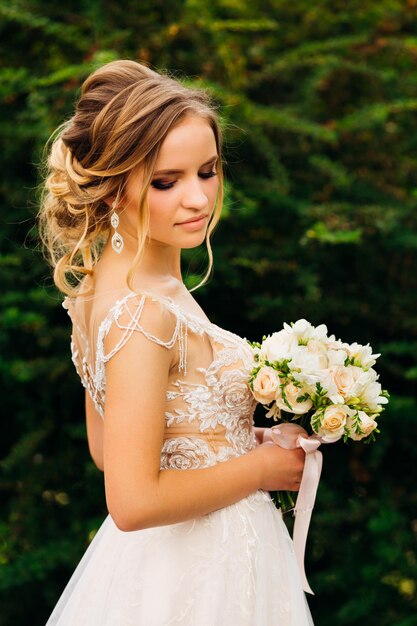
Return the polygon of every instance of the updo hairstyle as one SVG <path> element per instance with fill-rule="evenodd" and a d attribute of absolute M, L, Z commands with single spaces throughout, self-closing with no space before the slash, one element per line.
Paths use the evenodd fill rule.
<path fill-rule="evenodd" d="M 39 233 L 47 258 L 53 269 L 54 282 L 60 291 L 71 296 L 78 295 L 83 276 L 91 274 L 111 231 L 110 218 L 112 211 L 105 200 L 114 197 L 117 203 L 122 196 L 128 175 L 139 163 L 143 169 L 143 184 L 137 206 L 137 227 L 138 249 L 126 278 L 127 286 L 133 290 L 133 277 L 141 258 L 149 227 L 149 211 L 147 197 L 160 147 L 169 131 L 191 114 L 207 120 L 213 131 L 219 156 L 218 167 L 219 191 L 215 208 L 206 232 L 206 243 L 209 259 L 209 267 L 203 279 L 194 289 L 205 283 L 210 274 L 213 261 L 210 236 L 219 220 L 223 202 L 223 176 L 221 164 L 222 136 L 215 106 L 206 90 L 189 88 L 167 74 L 157 72 L 137 62 L 126 60 L 119 60 L 102 66 L 88 77 L 83 84 L 73 117 L 60 126 L 47 144 L 45 183 L 38 215 Z"/>

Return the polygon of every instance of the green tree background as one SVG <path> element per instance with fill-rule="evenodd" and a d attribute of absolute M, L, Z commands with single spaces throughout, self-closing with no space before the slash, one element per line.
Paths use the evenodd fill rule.
<path fill-rule="evenodd" d="M 0 122 L 2 139 L 0 188 L 3 216 L 0 226 L 0 366 L 3 427 L 1 440 L 0 485 L 3 501 L 0 525 L 0 626 L 43 625 L 86 547 L 106 514 L 102 476 L 88 455 L 83 410 L 83 391 L 72 366 L 69 350 L 69 320 L 39 250 L 35 229 L 37 169 L 44 143 L 55 127 L 70 115 L 80 82 L 98 65 L 117 58 L 132 58 L 172 72 L 177 78 L 210 90 L 221 106 L 226 136 L 226 202 L 222 221 L 214 237 L 215 271 L 209 284 L 194 294 L 213 321 L 254 340 L 300 317 L 328 325 L 329 330 L 347 341 L 369 342 L 382 355 L 378 362 L 382 385 L 392 391 L 391 403 L 381 419 L 381 434 L 376 445 L 329 446 L 325 451 L 325 463 L 307 549 L 307 571 L 316 596 L 309 599 L 316 625 L 411 626 L 417 624 L 416 555 L 416 492 L 417 268 L 417 0 L 321 0 L 213 0 L 75 1 L 64 4 L 40 0 L 0 0 Z M 184 254 L 184 274 L 191 285 L 207 262 L 202 249 Z M 256 424 L 269 425 L 260 412 Z"/>

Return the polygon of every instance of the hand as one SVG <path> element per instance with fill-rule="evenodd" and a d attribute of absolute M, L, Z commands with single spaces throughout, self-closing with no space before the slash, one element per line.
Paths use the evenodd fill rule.
<path fill-rule="evenodd" d="M 263 430 L 261 443 L 269 442 L 273 442 L 271 434 L 271 428 L 264 428 Z"/>
<path fill-rule="evenodd" d="M 269 491 L 298 491 L 300 486 L 304 467 L 305 455 L 304 451 L 300 448 L 289 450 L 282 448 L 270 441 L 265 441 L 249 453 L 258 456 L 257 462 L 260 470 L 260 488 Z"/>
<path fill-rule="evenodd" d="M 271 428 L 263 427 L 254 427 L 254 430 L 256 438 L 257 444 L 255 445 L 259 445 L 268 441 L 273 441 L 272 439 L 271 432 Z"/>
<path fill-rule="evenodd" d="M 258 427 L 254 426 L 254 431 L 256 438 L 256 445 L 259 445 L 264 442 L 263 441 L 264 433 L 267 430 L 271 430 L 264 427 Z"/>

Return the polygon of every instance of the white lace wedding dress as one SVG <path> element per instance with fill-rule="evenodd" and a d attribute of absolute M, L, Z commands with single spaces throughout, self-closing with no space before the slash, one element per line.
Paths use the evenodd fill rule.
<path fill-rule="evenodd" d="M 280 511 L 276 509 L 268 492 L 258 490 L 234 504 L 189 521 L 124 533 L 118 529 L 108 514 L 74 572 L 47 622 L 47 626 L 173 626 L 305 626 L 313 624 L 301 584 L 291 541 Z M 168 349 L 177 349 L 178 366 L 171 371 L 166 396 L 166 426 L 160 464 L 161 469 L 191 470 L 210 466 L 247 453 L 257 445 L 253 428 L 254 400 L 247 386 L 248 374 L 253 366 L 252 352 L 245 339 L 183 309 L 171 299 L 146 293 L 139 295 L 127 290 L 118 294 L 108 294 L 101 304 L 96 301 L 94 321 L 89 323 L 88 306 L 94 301 L 87 298 L 66 298 L 63 303 L 73 322 L 71 346 L 73 362 L 83 384 L 93 399 L 98 413 L 104 415 L 106 385 L 105 364 L 129 339 L 133 332 L 139 332 Z M 156 337 L 150 332 L 154 315 L 166 315 L 171 319 L 173 332 L 171 337 Z M 105 353 L 104 342 L 111 329 L 115 344 Z"/>

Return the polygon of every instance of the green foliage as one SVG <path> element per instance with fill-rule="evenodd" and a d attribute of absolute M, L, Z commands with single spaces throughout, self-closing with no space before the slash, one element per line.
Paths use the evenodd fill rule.
<path fill-rule="evenodd" d="M 416 126 L 417 91 L 415 2 L 395 0 L 341 2 L 217 0 L 96 2 L 74 1 L 66 5 L 34 0 L 0 0 L 0 130 L 3 138 L 0 191 L 3 209 L 0 257 L 0 368 L 4 424 L 1 442 L 0 484 L 3 500 L 0 549 L 1 626 L 44 623 L 77 562 L 106 514 L 102 477 L 89 458 L 85 433 L 82 389 L 69 358 L 69 322 L 38 249 L 34 219 L 36 211 L 36 170 L 44 143 L 56 126 L 69 116 L 81 82 L 96 66 L 116 58 L 133 58 L 170 71 L 192 85 L 208 88 L 221 106 L 225 136 L 226 201 L 223 221 L 214 238 L 215 270 L 211 282 L 195 295 L 214 321 L 255 341 L 302 316 L 348 341 L 369 342 L 382 356 L 378 362 L 382 385 L 393 392 L 375 445 L 328 446 L 307 553 L 307 571 L 316 595 L 310 601 L 315 622 L 322 625 L 410 626 L 417 623 L 416 556 L 416 492 L 412 473 L 416 462 L 417 230 L 417 195 Z M 206 259 L 202 249 L 184 253 L 184 275 L 191 288 L 203 273 Z"/>

